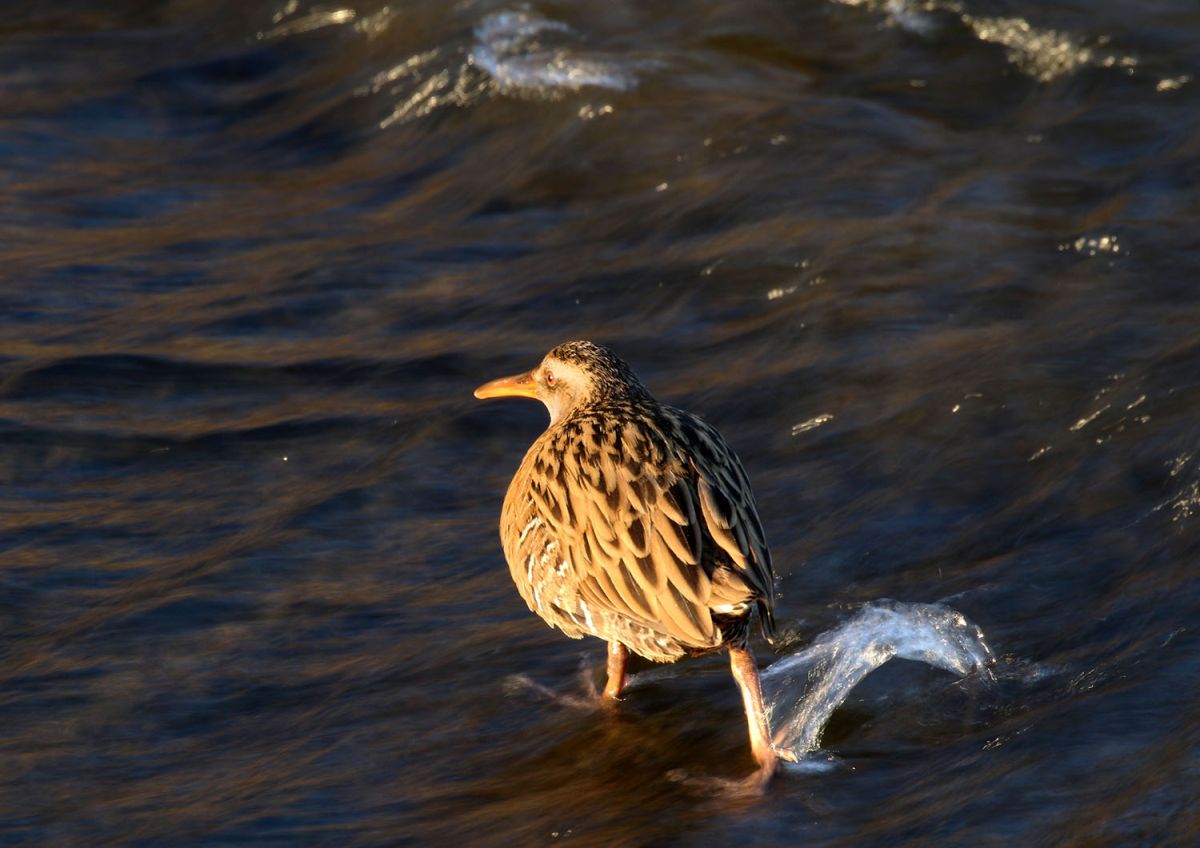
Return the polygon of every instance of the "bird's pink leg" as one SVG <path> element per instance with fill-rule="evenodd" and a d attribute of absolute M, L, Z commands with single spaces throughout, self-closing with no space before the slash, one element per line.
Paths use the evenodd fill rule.
<path fill-rule="evenodd" d="M 604 700 L 611 701 L 616 700 L 624 689 L 626 682 L 626 666 L 629 654 L 628 650 L 621 642 L 613 641 L 608 643 L 607 672 L 607 682 L 602 696 Z"/>
<path fill-rule="evenodd" d="M 729 652 L 732 673 L 741 690 L 748 724 L 751 748 L 759 767 L 758 771 L 748 779 L 747 783 L 761 789 L 765 786 L 777 769 L 779 759 L 772 746 L 768 721 L 763 704 L 756 661 L 749 648 L 730 647 Z"/>

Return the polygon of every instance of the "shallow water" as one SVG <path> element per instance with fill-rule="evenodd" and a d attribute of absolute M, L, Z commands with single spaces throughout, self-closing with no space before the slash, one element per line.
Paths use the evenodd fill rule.
<path fill-rule="evenodd" d="M 599 845 L 1186 845 L 1200 836 L 1200 568 L 1200 12 L 1193 2 L 889 2 L 494 3 L 80 3 L 8 8 L 0 35 L 0 551 L 0 842 L 43 845 L 554 844 Z M 603 665 L 603 645 L 563 639 L 524 608 L 503 565 L 495 527 L 505 484 L 546 418 L 533 404 L 474 402 L 475 384 L 532 364 L 551 345 L 574 336 L 606 341 L 625 356 L 661 398 L 701 414 L 721 429 L 749 468 L 780 578 L 779 614 L 788 655 L 879 598 L 950 605 L 982 628 L 998 659 L 986 688 L 913 662 L 889 662 L 853 690 L 820 739 L 829 770 L 783 775 L 757 803 L 715 798 L 678 776 L 736 778 L 751 769 L 739 697 L 720 656 L 649 671 L 614 716 L 567 708 L 512 683 L 521 676 L 568 694 Z"/>

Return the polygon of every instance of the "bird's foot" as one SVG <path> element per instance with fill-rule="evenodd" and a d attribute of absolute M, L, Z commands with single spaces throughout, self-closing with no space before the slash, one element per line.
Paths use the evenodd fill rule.
<path fill-rule="evenodd" d="M 585 657 L 580 663 L 578 671 L 583 691 L 583 698 L 590 700 L 592 707 L 603 709 L 614 709 L 623 699 L 619 696 L 621 689 L 614 687 L 611 676 L 608 684 L 602 691 L 597 687 L 594 669 Z M 621 679 L 622 689 L 624 684 L 624 675 L 622 672 Z"/>
<path fill-rule="evenodd" d="M 510 693 L 525 691 L 531 692 L 561 706 L 580 710 L 614 709 L 621 699 L 607 690 L 601 691 L 597 687 L 592 666 L 584 659 L 579 667 L 580 692 L 576 694 L 561 693 L 535 681 L 527 675 L 512 675 L 506 681 L 506 688 Z"/>
<path fill-rule="evenodd" d="M 799 762 L 799 757 L 795 751 L 790 748 L 772 744 L 771 748 L 775 755 L 781 760 L 793 763 Z"/>

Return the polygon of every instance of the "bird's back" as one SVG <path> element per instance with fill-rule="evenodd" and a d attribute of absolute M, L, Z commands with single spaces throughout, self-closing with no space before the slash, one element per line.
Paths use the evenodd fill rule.
<path fill-rule="evenodd" d="M 514 581 L 526 603 L 546 621 L 576 639 L 587 634 L 622 643 L 646 658 L 663 661 L 716 649 L 726 643 L 744 644 L 751 608 L 758 606 L 765 630 L 770 630 L 773 581 L 770 559 L 749 484 L 740 462 L 713 427 L 687 413 L 648 400 L 615 402 L 587 409 L 550 427 L 529 449 L 506 494 L 501 520 L 501 539 Z"/>

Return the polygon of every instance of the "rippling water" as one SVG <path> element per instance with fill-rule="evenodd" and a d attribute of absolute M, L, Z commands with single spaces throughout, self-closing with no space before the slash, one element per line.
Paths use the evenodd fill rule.
<path fill-rule="evenodd" d="M 991 3 L 984 0 L 630 3 L 80 2 L 10 5 L 0 26 L 0 581 L 0 842 L 37 845 L 440 844 L 1192 845 L 1200 836 L 1200 423 L 1200 12 L 1192 0 Z M 790 653 L 876 599 L 950 604 L 982 627 L 999 660 L 988 688 L 912 663 L 889 663 L 854 690 L 821 739 L 830 770 L 782 775 L 759 802 L 734 803 L 667 776 L 735 777 L 751 769 L 738 694 L 720 657 L 671 666 L 643 679 L 615 716 L 566 709 L 513 682 L 523 676 L 563 693 L 603 666 L 603 645 L 563 639 L 526 610 L 509 581 L 494 529 L 505 485 L 545 418 L 533 404 L 477 404 L 470 389 L 576 336 L 616 346 L 660 397 L 704 415 L 734 444 L 752 476 L 780 578 L 779 612 Z"/>

